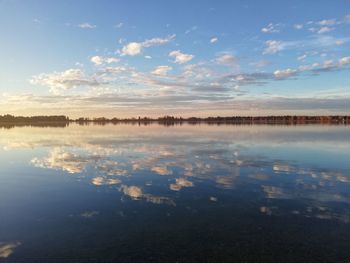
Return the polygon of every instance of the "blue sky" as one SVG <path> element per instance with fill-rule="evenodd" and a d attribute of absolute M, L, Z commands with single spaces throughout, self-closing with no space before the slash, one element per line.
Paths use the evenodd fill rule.
<path fill-rule="evenodd" d="M 350 114 L 350 5 L 347 1 L 178 1 L 31 1 L 0 0 L 0 54 L 2 61 L 0 65 L 0 114 L 10 113 L 23 115 L 40 114 L 65 114 L 72 117 L 85 116 L 107 116 L 128 117 L 141 115 L 158 116 L 166 114 L 192 116 L 291 114 Z"/>

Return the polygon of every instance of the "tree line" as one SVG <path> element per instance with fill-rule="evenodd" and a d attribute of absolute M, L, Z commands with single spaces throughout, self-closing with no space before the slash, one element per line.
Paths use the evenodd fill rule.
<path fill-rule="evenodd" d="M 0 115 L 0 122 L 5 123 L 37 123 L 56 122 L 68 122 L 70 121 L 68 117 L 63 115 L 45 116 L 31 116 L 27 117 L 21 116 L 15 116 L 7 114 L 5 115 Z"/>
<path fill-rule="evenodd" d="M 220 117 L 222 116 L 201 118 L 197 117 L 189 117 L 187 118 L 171 116 L 166 116 L 155 118 L 144 117 L 132 118 L 111 118 L 111 119 L 103 117 L 95 118 L 79 118 L 74 121 L 80 123 L 88 123 L 90 122 L 102 124 L 107 123 L 120 123 L 124 122 L 133 123 L 148 123 L 157 122 L 162 124 L 183 123 L 198 123 L 203 122 L 211 124 L 219 123 L 234 124 L 314 124 L 350 124 L 350 116 L 337 115 L 325 116 L 302 116 L 298 115 L 294 116 L 285 115 L 281 116 L 240 116 Z"/>
<path fill-rule="evenodd" d="M 0 123 L 28 124 L 53 123 L 63 123 L 67 124 L 71 122 L 75 122 L 81 125 L 91 123 L 101 124 L 101 125 L 109 123 L 141 123 L 146 124 L 155 122 L 166 125 L 170 125 L 180 123 L 187 123 L 194 124 L 204 122 L 202 123 L 215 124 L 292 124 L 350 124 L 350 116 L 339 115 L 323 116 L 303 116 L 299 115 L 291 116 L 293 115 L 273 116 L 240 116 L 220 117 L 222 116 L 201 118 L 197 117 L 189 117 L 187 118 L 171 116 L 164 116 L 156 118 L 145 117 L 131 118 L 108 118 L 104 117 L 92 118 L 87 118 L 83 117 L 75 119 L 71 119 L 68 117 L 63 115 L 43 116 L 31 116 L 27 117 L 21 116 L 15 116 L 7 114 L 5 115 L 0 115 Z"/>

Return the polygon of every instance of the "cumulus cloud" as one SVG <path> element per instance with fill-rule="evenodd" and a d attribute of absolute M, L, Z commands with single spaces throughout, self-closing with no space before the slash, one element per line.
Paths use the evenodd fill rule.
<path fill-rule="evenodd" d="M 214 44 L 215 43 L 219 40 L 218 39 L 217 37 L 214 37 L 210 39 L 210 43 Z"/>
<path fill-rule="evenodd" d="M 141 53 L 144 48 L 148 48 L 154 46 L 163 45 L 168 43 L 174 39 L 175 39 L 176 35 L 174 34 L 164 38 L 154 38 L 147 40 L 146 40 L 143 42 L 131 42 L 124 46 L 121 51 L 120 50 L 121 55 L 125 55 L 134 56 L 141 54 Z"/>
<path fill-rule="evenodd" d="M 120 59 L 113 57 L 104 57 L 98 56 L 94 56 L 92 57 L 91 57 L 90 61 L 96 65 L 101 65 L 106 63 L 107 64 L 115 63 L 120 61 Z"/>
<path fill-rule="evenodd" d="M 182 53 L 180 50 L 176 50 L 169 53 L 169 56 L 175 58 L 174 63 L 181 64 L 187 63 L 187 62 L 191 61 L 194 57 L 194 55 Z"/>
<path fill-rule="evenodd" d="M 80 86 L 97 86 L 99 85 L 98 81 L 94 78 L 86 75 L 81 69 L 69 69 L 62 72 L 56 72 L 49 74 L 40 74 L 32 77 L 30 81 L 31 84 L 46 86 L 50 88 L 50 91 L 56 94 L 60 93 L 60 91 L 65 90 L 71 89 Z"/>
<path fill-rule="evenodd" d="M 163 66 L 159 66 L 154 69 L 151 73 L 155 75 L 162 76 L 166 76 L 171 69 L 172 71 L 172 67 L 165 65 Z"/>
<path fill-rule="evenodd" d="M 126 55 L 133 56 L 140 54 L 142 49 L 142 43 L 134 42 L 130 42 L 122 48 L 121 53 L 122 55 Z"/>
<path fill-rule="evenodd" d="M 82 23 L 77 26 L 83 29 L 93 29 L 97 27 L 96 25 L 88 23 L 89 22 L 84 22 L 86 23 Z"/>

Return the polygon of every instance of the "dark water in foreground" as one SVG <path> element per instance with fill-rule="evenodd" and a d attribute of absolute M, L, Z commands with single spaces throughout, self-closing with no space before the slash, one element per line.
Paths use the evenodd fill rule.
<path fill-rule="evenodd" d="M 154 125 L 144 127 L 125 125 L 89 126 L 85 127 L 72 125 L 67 128 L 16 128 L 0 131 L 0 262 L 19 262 L 23 263 L 54 262 L 350 262 L 350 128 L 342 126 L 230 126 L 187 125 L 170 127 Z"/>

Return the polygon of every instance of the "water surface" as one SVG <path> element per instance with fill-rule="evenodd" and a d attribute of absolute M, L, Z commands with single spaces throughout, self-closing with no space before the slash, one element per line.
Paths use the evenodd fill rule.
<path fill-rule="evenodd" d="M 350 262 L 350 128 L 346 126 L 294 126 L 182 125 L 167 127 L 154 124 L 145 126 L 119 124 L 101 126 L 95 125 L 85 126 L 73 125 L 63 128 L 18 127 L 0 130 L 0 261 L 28 263 L 47 262 Z"/>

